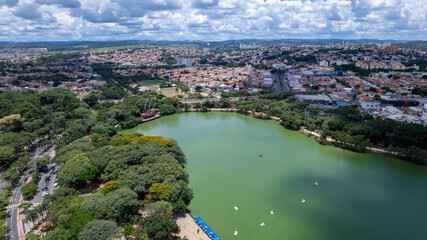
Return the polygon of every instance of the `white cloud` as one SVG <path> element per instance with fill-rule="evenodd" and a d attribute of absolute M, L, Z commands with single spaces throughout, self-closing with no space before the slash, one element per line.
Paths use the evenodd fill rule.
<path fill-rule="evenodd" d="M 325 37 L 338 38 L 427 39 L 427 7 L 424 0 L 295 0 L 177 0 L 0 0 L 0 41 L 19 40 L 25 41 L 34 40 L 109 40 L 132 39 L 165 40 L 216 40 L 250 38 L 272 39 L 277 38 L 321 38 Z"/>

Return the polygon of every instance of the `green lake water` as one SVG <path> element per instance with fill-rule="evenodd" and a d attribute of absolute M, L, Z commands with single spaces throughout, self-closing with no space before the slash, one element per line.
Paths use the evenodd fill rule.
<path fill-rule="evenodd" d="M 423 240 L 427 239 L 427 168 L 382 155 L 355 153 L 330 146 L 323 146 L 302 134 L 284 129 L 277 122 L 261 120 L 233 113 L 186 113 L 161 118 L 141 125 L 126 132 L 138 132 L 147 135 L 159 135 L 176 139 L 187 156 L 187 170 L 190 175 L 190 186 L 195 193 L 190 208 L 193 216 L 200 216 L 222 239 L 265 240 L 287 239 L 292 240 L 317 240 L 350 239 L 359 240 L 370 239 Z M 239 236 L 232 235 L 236 229 Z M 233 206 L 238 206 L 239 210 L 235 211 Z M 260 227 L 261 222 L 265 223 L 265 227 Z M 320 184 L 315 187 L 315 180 Z M 269 214 L 272 209 L 275 215 Z"/>

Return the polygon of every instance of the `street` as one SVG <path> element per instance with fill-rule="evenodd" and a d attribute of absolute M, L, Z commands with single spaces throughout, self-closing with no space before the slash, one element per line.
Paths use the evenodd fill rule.
<path fill-rule="evenodd" d="M 276 95 L 277 93 L 289 91 L 289 86 L 287 82 L 286 80 L 285 82 L 285 74 L 281 74 L 275 73 L 274 75 L 273 73 L 274 85 Z"/>
<path fill-rule="evenodd" d="M 9 227 L 7 239 L 13 240 L 17 240 L 24 239 L 25 233 L 22 224 L 23 215 L 21 219 L 21 209 L 18 209 L 18 206 L 23 202 L 23 198 L 21 190 L 21 187 L 28 183 L 32 180 L 31 175 L 34 171 L 34 166 L 28 170 L 21 179 L 17 187 L 12 195 L 9 205 L 7 214 L 6 223 Z M 43 200 L 42 193 L 41 189 L 46 178 L 46 174 L 40 174 L 41 178 L 38 184 L 39 188 L 36 196 L 30 201 L 35 205 L 40 204 Z M 31 161 L 41 157 L 48 157 L 54 154 L 55 149 L 55 145 L 49 149 L 49 150 L 42 154 L 43 150 L 39 149 L 35 150 L 35 154 L 32 158 Z M 51 195 L 53 192 L 53 186 L 56 175 L 57 167 L 56 167 L 52 174 L 51 179 L 48 190 Z M 24 229 L 28 229 L 28 225 L 27 227 Z"/>

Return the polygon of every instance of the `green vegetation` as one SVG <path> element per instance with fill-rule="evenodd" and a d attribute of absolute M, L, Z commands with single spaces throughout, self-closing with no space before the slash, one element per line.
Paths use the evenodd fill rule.
<path fill-rule="evenodd" d="M 82 240 L 110 240 L 115 239 L 120 237 L 120 229 L 115 222 L 103 220 L 95 220 L 88 223 L 80 234 L 79 239 Z"/>
<path fill-rule="evenodd" d="M 30 199 L 34 197 L 38 188 L 38 187 L 35 183 L 31 182 L 21 188 L 22 192 L 22 194 L 26 199 Z"/>
<path fill-rule="evenodd" d="M 150 136 L 144 136 L 133 133 L 124 133 L 113 137 L 107 144 L 100 146 L 88 139 L 82 138 L 75 141 L 59 150 L 54 160 L 61 166 L 58 175 L 58 181 L 61 186 L 55 193 L 45 198 L 43 204 L 48 206 L 48 218 L 52 224 L 53 230 L 46 235 L 48 239 L 61 236 L 65 239 L 73 239 L 79 235 L 79 239 L 110 239 L 119 236 L 121 231 L 115 222 L 124 225 L 128 224 L 126 234 L 139 234 L 143 231 L 150 236 L 154 236 L 158 239 L 165 239 L 179 230 L 175 222 L 171 220 L 172 212 L 180 212 L 185 210 L 192 197 L 192 191 L 188 187 L 188 174 L 184 171 L 185 156 L 175 141 L 156 136 L 152 138 L 160 141 L 141 141 L 145 137 L 151 140 Z M 138 210 L 146 208 L 156 216 L 156 222 L 151 222 L 150 218 L 144 219 L 138 214 Z M 138 229 L 129 229 L 129 224 L 138 225 Z M 86 196 L 81 196 L 80 192 L 92 192 Z M 105 183 L 101 188 L 95 188 L 99 183 Z M 169 144 L 161 144 L 167 140 Z"/>
<path fill-rule="evenodd" d="M 61 186 L 53 195 L 47 195 L 42 205 L 45 213 L 44 219 L 52 223 L 45 228 L 50 232 L 43 238 L 50 239 L 76 239 L 84 232 L 96 231 L 97 227 L 85 229 L 86 224 L 95 220 L 116 221 L 118 225 L 129 224 L 138 226 L 131 231 L 128 227 L 127 233 L 140 239 L 147 239 L 144 221 L 136 211 L 161 199 L 168 201 L 174 212 L 184 212 L 192 197 L 192 191 L 188 187 L 188 174 L 184 171 L 185 156 L 175 141 L 159 136 L 149 136 L 122 134 L 115 136 L 118 131 L 136 126 L 142 122 L 140 115 L 142 111 L 155 107 L 167 114 L 173 114 L 179 111 L 178 107 L 179 101 L 175 98 L 166 98 L 155 93 L 144 95 L 130 95 L 120 87 L 112 84 L 108 84 L 98 92 L 90 94 L 81 101 L 69 90 L 59 89 L 48 90 L 41 93 L 31 92 L 22 93 L 10 92 L 0 93 L 0 132 L 0 166 L 8 169 L 3 174 L 3 179 L 11 184 L 1 195 L 2 199 L 8 199 L 24 172 L 34 163 L 37 169 L 29 183 L 21 188 L 25 199 L 31 199 L 37 191 L 35 180 L 39 171 L 43 169 L 51 161 L 43 157 L 29 164 L 30 156 L 27 152 L 46 144 L 62 133 L 62 139 L 56 144 L 57 156 L 53 161 L 61 166 L 58 175 L 58 181 Z M 150 188 L 156 183 L 167 185 L 170 189 L 170 198 L 148 198 Z M 5 224 L 5 211 L 1 210 L 0 226 L 1 236 L 5 236 L 7 228 Z M 34 223 L 40 221 L 35 208 L 29 212 L 25 219 Z M 108 102 L 100 103 L 99 99 L 120 99 L 124 101 L 117 103 Z M 93 192 L 92 195 L 84 197 L 79 194 Z M 98 196 L 95 206 L 90 200 Z M 97 186 L 104 183 L 103 187 L 98 190 Z M 171 214 L 161 215 L 169 219 Z"/>
<path fill-rule="evenodd" d="M 36 183 L 35 185 L 35 182 L 39 175 L 39 173 L 40 172 L 36 171 L 32 174 L 32 178 L 31 181 L 21 188 L 22 194 L 26 199 L 32 199 L 36 194 L 38 187 Z"/>
<path fill-rule="evenodd" d="M 277 95 L 265 95 L 256 100 L 231 102 L 237 107 L 239 113 L 248 114 L 249 112 L 257 113 L 256 117 L 268 119 L 271 116 L 279 117 L 284 127 L 291 130 L 299 130 L 303 127 L 311 131 L 316 132 L 322 136 L 318 140 L 320 143 L 327 144 L 327 138 L 331 138 L 335 140 L 334 144 L 353 151 L 362 152 L 366 151 L 366 148 L 374 146 L 389 150 L 391 152 L 397 152 L 401 158 L 422 165 L 427 165 L 427 127 L 417 124 L 400 124 L 394 121 L 390 120 L 373 119 L 371 115 L 362 115 L 355 106 L 341 107 L 335 109 L 325 110 L 309 108 L 304 103 L 295 103 L 295 99 L 289 94 L 284 93 Z M 223 107 L 225 103 L 205 101 L 202 105 L 193 104 L 195 107 L 207 111 L 208 108 Z"/>
<path fill-rule="evenodd" d="M 147 226 L 146 229 L 148 237 L 161 240 L 165 239 L 169 239 L 170 235 L 173 233 L 177 233 L 179 232 L 179 228 L 174 221 L 171 220 L 160 216 L 155 214 L 147 218 L 146 221 Z"/>

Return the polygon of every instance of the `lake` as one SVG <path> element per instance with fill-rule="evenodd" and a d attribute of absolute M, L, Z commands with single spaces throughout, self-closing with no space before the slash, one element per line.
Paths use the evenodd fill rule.
<path fill-rule="evenodd" d="M 356 153 L 330 146 L 324 146 L 298 132 L 287 130 L 274 121 L 267 121 L 233 113 L 185 113 L 164 117 L 141 125 L 125 132 L 137 132 L 146 135 L 159 135 L 177 140 L 187 157 L 187 164 L 186 168 L 190 175 L 190 186 L 194 192 L 194 198 L 190 206 L 192 215 L 201 217 L 222 239 L 267 240 L 287 239 L 310 240 L 352 239 L 423 240 L 427 239 L 427 168 L 419 166 L 387 156 Z M 238 230 L 238 236 L 233 236 L 234 230 Z M 265 223 L 265 227 L 260 227 L 261 222 Z M 234 206 L 238 207 L 238 211 L 234 210 Z"/>

